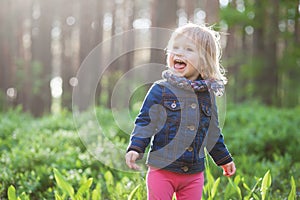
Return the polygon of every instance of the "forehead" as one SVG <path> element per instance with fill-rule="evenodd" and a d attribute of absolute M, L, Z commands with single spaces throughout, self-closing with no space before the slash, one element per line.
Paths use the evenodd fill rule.
<path fill-rule="evenodd" d="M 191 36 L 193 35 L 186 34 L 176 33 L 175 35 L 174 33 L 170 40 L 170 44 L 184 43 L 189 44 L 195 44 L 195 39 Z"/>

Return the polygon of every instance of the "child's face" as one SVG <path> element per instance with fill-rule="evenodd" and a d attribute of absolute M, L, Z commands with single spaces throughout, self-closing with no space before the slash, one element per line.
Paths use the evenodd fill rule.
<path fill-rule="evenodd" d="M 171 44 L 168 48 L 167 64 L 168 63 L 170 68 L 176 72 L 178 74 L 190 80 L 196 80 L 199 76 L 199 64 L 199 58 L 197 46 L 192 42 L 194 41 L 186 37 L 178 35 Z"/>

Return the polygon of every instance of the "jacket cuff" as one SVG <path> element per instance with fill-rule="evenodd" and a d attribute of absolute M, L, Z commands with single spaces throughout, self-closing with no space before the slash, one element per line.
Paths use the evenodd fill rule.
<path fill-rule="evenodd" d="M 229 154 L 224 157 L 218 160 L 215 160 L 216 165 L 221 166 L 229 163 L 233 161 L 233 159 L 231 155 Z"/>

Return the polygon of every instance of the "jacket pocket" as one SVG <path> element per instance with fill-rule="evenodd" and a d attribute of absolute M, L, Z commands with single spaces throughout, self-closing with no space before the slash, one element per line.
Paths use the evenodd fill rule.
<path fill-rule="evenodd" d="M 184 103 L 183 101 L 173 100 L 164 100 L 164 107 L 165 107 L 172 111 L 177 111 L 182 109 L 183 107 L 184 109 Z"/>

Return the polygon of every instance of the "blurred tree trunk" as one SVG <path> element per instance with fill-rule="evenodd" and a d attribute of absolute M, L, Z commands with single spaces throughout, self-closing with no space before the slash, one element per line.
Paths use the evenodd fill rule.
<path fill-rule="evenodd" d="M 254 95 L 262 100 L 263 96 L 269 94 L 265 92 L 266 85 L 264 85 L 265 79 L 265 74 L 262 73 L 262 69 L 266 66 L 265 59 L 265 41 L 266 13 L 266 4 L 264 1 L 256 0 L 254 4 L 255 15 L 254 22 L 253 44 L 253 48 L 252 65 L 253 65 L 252 70 L 254 90 Z"/>
<path fill-rule="evenodd" d="M 63 36 L 63 49 L 64 49 L 62 70 L 63 86 L 63 95 L 62 104 L 64 108 L 71 109 L 72 107 L 72 91 L 73 87 L 70 83 L 71 78 L 75 77 L 77 70 L 84 60 L 93 49 L 100 43 L 102 39 L 103 27 L 103 21 L 102 17 L 103 15 L 102 6 L 100 1 L 89 0 L 88 2 L 84 2 L 78 1 L 74 2 L 66 1 L 65 5 L 69 2 L 68 10 L 62 10 L 62 21 L 67 22 L 63 27 L 64 31 Z M 78 24 L 80 29 L 80 41 L 79 58 L 77 58 L 76 39 L 78 38 L 74 38 L 77 32 Z"/>
<path fill-rule="evenodd" d="M 90 52 L 102 41 L 103 33 L 103 2 L 94 0 L 90 0 L 86 1 L 80 1 L 80 63 L 84 62 L 83 61 Z"/>
<path fill-rule="evenodd" d="M 5 0 L 2 4 L 0 8 L 0 23 L 2 26 L 0 33 L 0 61 L 1 59 L 0 66 L 0 89 L 3 94 L 3 96 L 2 97 L 0 93 L 0 98 L 4 98 L 0 100 L 0 104 L 3 100 L 4 105 L 0 105 L 0 109 L 4 109 L 7 105 L 6 104 L 6 92 L 7 90 L 10 86 L 10 76 L 9 71 L 12 64 L 12 59 L 11 61 L 12 56 L 11 54 L 12 52 L 10 43 L 12 38 L 10 38 L 11 36 L 11 21 L 12 19 L 10 10 L 11 4 L 12 4 L 10 0 Z"/>
<path fill-rule="evenodd" d="M 254 27 L 254 41 L 253 39 L 254 52 L 253 52 L 255 57 L 262 57 L 264 52 L 264 46 L 265 38 L 264 34 L 265 22 L 265 12 L 266 6 L 264 2 L 259 0 L 256 0 L 255 3 L 255 10 Z"/>
<path fill-rule="evenodd" d="M 12 79 L 14 83 L 14 87 L 16 87 L 18 92 L 17 96 L 16 103 L 22 105 L 24 111 L 30 111 L 30 96 L 32 89 L 30 84 L 31 82 L 30 68 L 31 56 L 31 51 L 29 41 L 31 33 L 31 26 L 32 2 L 31 0 L 26 2 L 26 4 L 22 4 L 22 0 L 18 0 L 17 4 L 14 7 L 14 23 L 12 24 L 16 25 L 14 28 L 14 32 L 16 33 L 16 37 L 19 40 L 16 40 L 15 47 L 16 50 L 14 52 L 17 59 L 15 62 L 16 63 L 16 67 L 13 72 L 13 76 Z"/>
<path fill-rule="evenodd" d="M 127 1 L 115 3 L 111 8 L 112 12 L 113 21 L 111 33 L 112 38 L 111 43 L 111 47 L 110 51 L 112 55 L 116 56 L 116 59 L 111 63 L 109 67 L 106 71 L 109 75 L 109 81 L 105 88 L 107 93 L 107 99 L 106 106 L 111 109 L 111 103 L 112 99 L 111 99 L 114 88 L 115 90 L 115 85 L 121 76 L 127 72 L 133 67 L 134 51 L 128 51 L 130 50 L 134 50 L 135 42 L 135 35 L 132 31 L 129 35 L 127 32 L 133 28 L 133 23 L 135 12 L 135 5 L 133 0 L 127 0 Z M 120 101 L 119 104 L 124 103 L 124 105 L 117 105 L 124 108 L 128 106 L 125 102 Z M 118 35 L 116 38 L 116 33 Z"/>
<path fill-rule="evenodd" d="M 187 16 L 187 20 L 193 22 L 194 20 L 194 13 L 196 5 L 196 1 L 194 0 L 185 0 L 185 8 Z"/>
<path fill-rule="evenodd" d="M 103 40 L 103 25 L 104 11 L 103 2 L 99 1 L 96 1 L 95 9 L 94 12 L 95 12 L 94 17 L 95 24 L 94 29 L 94 37 L 93 35 L 94 42 L 92 42 L 96 45 L 99 45 Z M 97 87 L 95 96 L 98 101 L 99 98 L 99 101 L 95 103 L 98 104 L 100 103 L 100 98 L 102 90 L 101 84 L 98 84 L 98 87 Z M 102 50 L 101 46 L 98 46 L 97 48 L 100 53 L 99 59 L 99 63 L 98 64 L 102 66 L 101 62 L 102 60 L 101 56 L 103 56 Z"/>
<path fill-rule="evenodd" d="M 273 6 L 269 6 L 268 25 L 266 37 L 266 49 L 265 53 L 266 57 L 266 65 L 264 68 L 263 74 L 265 81 L 263 84 L 266 85 L 266 88 L 262 95 L 263 99 L 263 100 L 267 105 L 278 104 L 278 96 L 277 92 L 278 86 L 278 76 L 279 72 L 278 69 L 277 46 L 278 36 L 279 6 L 279 0 L 269 0 L 269 4 L 267 5 L 271 5 Z"/>
<path fill-rule="evenodd" d="M 61 37 L 62 45 L 62 58 L 61 71 L 61 75 L 63 82 L 63 86 L 62 84 L 63 89 L 62 98 L 62 107 L 71 110 L 72 106 L 72 87 L 70 84 L 70 79 L 76 75 L 73 64 L 73 60 L 76 59 L 73 54 L 74 52 L 73 39 L 72 37 L 74 33 L 74 28 L 78 22 L 78 17 L 77 13 L 73 13 L 77 10 L 75 8 L 77 1 L 76 3 L 68 1 L 69 0 L 63 0 L 65 1 L 61 1 L 60 6 L 61 10 L 60 11 L 60 20 L 62 23 L 62 33 Z M 67 9 L 64 8 L 66 7 Z"/>
<path fill-rule="evenodd" d="M 121 49 L 123 54 L 120 53 L 120 55 L 116 61 L 115 64 L 117 66 L 113 67 L 113 69 L 117 69 L 117 74 L 115 77 L 115 83 L 119 80 L 121 76 L 125 74 L 133 68 L 135 67 L 134 64 L 134 58 L 135 50 L 134 52 L 135 42 L 135 34 L 136 33 L 132 32 L 134 18 L 135 16 L 135 10 L 136 8 L 133 0 L 128 0 L 124 2 L 122 7 L 121 7 L 123 15 L 119 16 L 117 14 L 116 18 L 118 22 L 120 20 L 123 31 L 125 31 L 123 35 L 124 36 L 123 40 L 118 42 L 122 44 L 115 47 Z M 130 102 L 122 101 L 118 101 L 118 108 L 128 108 L 128 103 Z M 117 95 L 121 98 L 125 95 L 120 93 Z M 112 96 L 112 91 L 110 91 L 109 96 Z M 116 84 L 114 84 L 112 88 L 113 89 L 115 89 L 115 85 Z M 124 90 L 121 92 L 125 93 L 128 91 Z M 134 82 L 134 80 L 131 81 Z M 131 31 L 129 32 L 126 31 Z"/>
<path fill-rule="evenodd" d="M 287 4 L 285 9 L 286 13 L 286 20 L 285 22 L 287 26 L 284 33 L 285 42 L 284 51 L 285 49 L 284 55 L 281 62 L 283 66 L 280 66 L 281 77 L 281 85 L 283 85 L 281 89 L 282 93 L 281 97 L 282 105 L 287 106 L 295 106 L 299 105 L 300 101 L 300 88 L 298 87 L 299 83 L 300 69 L 299 59 L 300 55 L 300 21 L 299 6 L 300 2 L 297 0 L 293 0 L 293 3 L 291 0 L 290 4 Z M 291 22 L 294 22 L 294 28 L 291 27 Z M 294 10 L 293 16 L 292 14 L 291 10 Z"/>
<path fill-rule="evenodd" d="M 156 0 L 154 0 L 150 3 L 152 3 L 151 8 L 151 16 L 152 26 L 154 27 L 165 28 L 169 29 L 173 31 L 177 26 L 177 20 L 178 22 L 177 15 L 177 1 L 171 0 L 166 0 L 162 1 Z M 150 62 L 153 63 L 164 64 L 166 63 L 164 49 L 156 49 L 152 48 L 151 51 L 151 57 Z M 151 36 L 152 37 L 152 41 L 153 47 L 161 46 L 165 46 L 166 47 L 170 36 L 160 34 L 159 32 L 154 32 L 156 33 Z"/>
<path fill-rule="evenodd" d="M 93 43 L 92 31 L 93 13 L 92 11 L 94 7 L 93 2 L 93 0 L 89 0 L 85 1 L 80 1 L 80 48 L 80 65 L 86 57 L 90 52 L 94 46 Z"/>
<path fill-rule="evenodd" d="M 205 7 L 204 7 L 206 15 L 206 23 L 209 25 L 213 25 L 219 23 L 219 16 L 220 4 L 218 0 L 212 0 L 214 1 L 206 0 L 205 3 Z"/>
<path fill-rule="evenodd" d="M 278 78 L 277 53 L 278 30 L 279 10 L 279 0 L 270 0 L 269 5 L 265 2 L 257 0 L 255 3 L 255 20 L 254 45 L 254 61 L 255 74 L 256 78 L 255 87 L 256 95 L 261 99 L 264 104 L 271 105 L 277 101 Z"/>
<path fill-rule="evenodd" d="M 238 25 L 234 23 L 232 23 L 228 26 L 227 35 L 226 46 L 224 50 L 223 57 L 223 59 L 227 61 L 228 65 L 227 67 L 226 65 L 226 69 L 228 69 L 228 73 L 231 77 L 234 80 L 229 80 L 229 81 L 237 84 L 240 85 L 242 81 L 243 77 L 241 78 L 240 79 L 239 68 L 239 64 L 237 59 L 236 58 L 237 52 L 239 52 L 237 42 L 240 38 L 239 38 L 237 33 Z M 232 87 L 233 92 L 232 93 L 233 101 L 238 102 L 243 94 L 244 96 L 243 91 L 240 95 L 241 89 L 240 91 L 240 87 Z M 230 5 L 231 9 L 236 9 L 236 0 L 231 1 L 228 6 Z"/>
<path fill-rule="evenodd" d="M 30 110 L 29 105 L 30 88 L 29 83 L 30 78 L 29 69 L 30 56 L 29 41 L 30 35 L 31 0 L 24 3 L 19 0 L 13 1 L 6 1 L 1 5 L 0 12 L 0 23 L 2 27 L 0 34 L 0 83 L 0 90 L 4 93 L 0 95 L 0 103 L 4 103 L 0 107 L 0 111 L 2 106 L 8 108 L 9 106 L 22 105 L 24 111 Z M 15 91 L 14 96 L 6 96 L 6 93 L 9 88 L 14 89 L 9 91 Z"/>
<path fill-rule="evenodd" d="M 112 24 L 111 35 L 112 39 L 110 45 L 110 49 L 111 55 L 118 56 L 120 51 L 123 47 L 123 41 L 117 40 L 120 38 L 118 37 L 113 37 L 123 28 L 122 25 L 123 25 L 121 20 L 120 19 L 121 6 L 119 4 L 121 3 L 114 3 L 111 8 L 112 12 Z M 113 60 L 109 67 L 107 68 L 105 72 L 109 74 L 109 77 L 108 84 L 106 84 L 106 91 L 107 99 L 106 106 L 107 108 L 111 108 L 111 100 L 112 94 L 116 80 L 117 72 L 120 66 L 118 65 L 120 64 L 119 60 L 122 58 L 116 56 L 116 60 Z"/>
<path fill-rule="evenodd" d="M 136 7 L 134 1 L 135 0 L 127 0 L 126 6 L 125 9 L 125 14 L 127 15 L 126 19 L 127 19 L 125 26 L 125 30 L 132 30 L 133 28 L 133 24 L 135 17 L 136 11 Z M 127 52 L 125 56 L 124 67 L 125 72 L 128 72 L 132 67 L 133 69 L 134 59 L 134 51 L 132 52 Z M 135 35 L 133 31 L 131 34 L 127 34 L 127 37 L 124 42 L 126 43 L 124 44 L 126 49 L 134 49 L 135 45 Z"/>
<path fill-rule="evenodd" d="M 300 8 L 300 2 L 296 1 L 295 2 L 295 6 L 294 4 L 295 10 L 295 19 L 294 17 L 295 25 L 295 35 L 295 51 L 294 49 L 296 56 L 294 56 L 300 58 L 300 11 L 299 6 Z M 299 105 L 300 101 L 300 93 L 298 88 L 298 92 L 295 93 L 298 95 L 294 95 L 295 97 L 295 103 L 292 105 Z M 297 70 L 294 76 L 296 76 L 294 80 L 297 83 L 299 80 L 299 68 L 297 73 Z M 298 62 L 298 69 L 300 64 Z M 294 92 L 292 89 L 292 94 L 294 94 Z M 297 85 L 299 84 L 294 84 Z M 296 64 L 297 66 L 297 63 Z"/>
<path fill-rule="evenodd" d="M 90 0 L 86 1 L 80 1 L 80 19 L 79 23 L 80 28 L 79 33 L 80 31 L 80 42 L 79 57 L 80 57 L 79 61 L 81 67 L 91 67 L 91 65 L 97 65 L 100 63 L 86 56 L 95 48 L 98 43 L 95 42 L 99 40 L 99 34 L 101 35 L 103 33 L 95 33 L 95 30 L 100 30 L 100 22 L 95 18 L 96 12 L 100 12 L 102 15 L 101 11 L 97 10 L 99 5 L 96 0 Z M 86 82 L 80 85 L 82 93 L 83 99 L 87 99 L 92 100 L 95 95 L 95 91 L 93 91 L 93 87 L 97 87 L 94 85 L 90 85 L 94 83 L 96 73 L 92 71 L 82 80 L 78 80 L 82 82 Z M 82 102 L 84 104 L 80 105 L 80 110 L 85 110 L 93 102 Z"/>
<path fill-rule="evenodd" d="M 44 113 L 50 111 L 51 103 L 50 81 L 52 69 L 51 37 L 52 23 L 52 17 L 51 13 L 53 12 L 53 3 L 50 1 L 35 1 L 35 6 L 37 6 L 41 15 L 36 17 L 33 22 L 32 47 L 32 68 L 31 72 L 33 93 L 30 100 L 31 104 L 30 109 L 34 116 L 40 116 Z M 38 12 L 37 10 L 33 12 Z"/>

